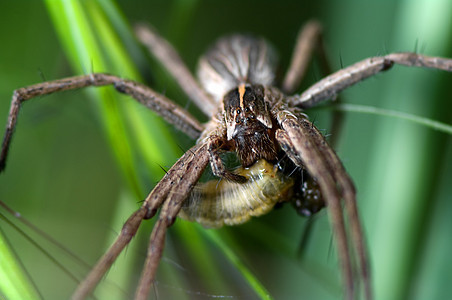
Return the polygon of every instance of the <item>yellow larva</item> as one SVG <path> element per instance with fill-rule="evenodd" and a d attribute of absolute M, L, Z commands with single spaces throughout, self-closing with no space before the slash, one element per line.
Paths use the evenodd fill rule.
<path fill-rule="evenodd" d="M 235 225 L 243 223 L 247 221 L 253 216 L 260 216 L 270 211 L 276 203 L 288 201 L 292 198 L 293 190 L 294 180 L 282 172 L 278 170 L 277 166 L 271 164 L 265 160 L 261 159 L 252 166 L 247 168 L 240 167 L 235 173 L 245 176 L 248 180 L 244 183 L 237 183 L 224 180 L 213 180 L 203 183 L 198 184 L 184 204 L 179 216 L 184 219 L 197 222 L 206 227 L 220 227 L 224 225 Z"/>

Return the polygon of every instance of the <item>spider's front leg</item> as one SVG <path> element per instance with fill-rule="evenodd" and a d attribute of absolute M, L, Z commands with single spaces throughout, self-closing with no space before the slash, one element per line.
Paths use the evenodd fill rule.
<path fill-rule="evenodd" d="M 62 91 L 74 90 L 92 86 L 100 86 L 113 85 L 118 91 L 129 95 L 139 102 L 157 113 L 167 121 L 172 124 L 192 138 L 198 138 L 205 127 L 187 112 L 169 99 L 142 84 L 131 80 L 123 79 L 117 76 L 104 73 L 92 73 L 92 74 L 70 77 L 64 79 L 45 82 L 18 89 L 13 92 L 13 94 L 0 156 L 0 172 L 4 169 L 6 164 L 6 160 L 12 137 L 17 121 L 20 109 L 24 102 L 33 98 Z"/>
<path fill-rule="evenodd" d="M 292 161 L 300 167 L 305 167 L 312 176 L 317 180 L 329 211 L 329 217 L 334 231 L 346 289 L 346 299 L 354 299 L 355 295 L 351 257 L 341 204 L 341 199 L 345 199 L 345 206 L 350 219 L 353 249 L 359 258 L 360 271 L 362 275 L 367 299 L 371 299 L 371 291 L 368 262 L 360 223 L 356 206 L 355 189 L 348 175 L 333 150 L 329 147 L 321 133 L 305 118 L 298 118 L 289 111 L 279 111 L 277 115 L 278 121 L 282 129 L 276 130 L 276 139 Z"/>
<path fill-rule="evenodd" d="M 229 180 L 235 182 L 242 183 L 246 182 L 247 178 L 241 175 L 235 174 L 226 169 L 223 163 L 219 154 L 221 148 L 224 147 L 227 141 L 224 137 L 217 135 L 212 135 L 209 137 L 208 148 L 210 159 L 210 163 L 212 171 L 215 176 Z"/>
<path fill-rule="evenodd" d="M 71 299 L 84 299 L 90 294 L 121 252 L 128 244 L 137 231 L 142 220 L 151 218 L 157 212 L 158 208 L 162 206 L 158 219 L 153 229 L 151 236 L 146 260 L 141 277 L 140 282 L 135 295 L 136 299 L 146 299 L 152 284 L 154 280 L 157 269 L 164 247 L 166 229 L 173 224 L 184 200 L 186 199 L 200 177 L 208 162 L 209 158 L 208 147 L 206 143 L 202 143 L 193 147 L 182 156 L 167 173 L 147 197 L 140 208 L 128 219 L 123 227 L 119 236 L 106 253 L 80 284 Z"/>
<path fill-rule="evenodd" d="M 135 295 L 135 299 L 147 299 L 152 284 L 155 278 L 157 268 L 163 252 L 165 239 L 166 229 L 173 224 L 183 204 L 201 176 L 208 163 L 209 155 L 206 144 L 203 144 L 195 146 L 184 154 L 171 169 L 175 169 L 175 175 L 166 176 L 151 193 L 143 205 L 152 206 L 155 212 L 156 206 L 153 204 L 165 200 L 161 209 L 159 217 L 153 229 L 149 243 L 148 253 L 137 290 Z M 165 192 L 159 191 L 159 184 Z M 156 196 L 151 196 L 157 189 Z"/>
<path fill-rule="evenodd" d="M 301 94 L 292 96 L 288 100 L 292 106 L 298 106 L 304 108 L 309 108 L 314 106 L 320 102 L 329 99 L 335 99 L 340 92 L 349 87 L 372 76 L 390 69 L 396 64 L 411 67 L 418 67 L 435 69 L 452 72 L 452 59 L 448 58 L 428 56 L 409 52 L 402 52 L 389 54 L 384 56 L 368 58 L 338 71 L 322 79 L 310 87 Z"/>

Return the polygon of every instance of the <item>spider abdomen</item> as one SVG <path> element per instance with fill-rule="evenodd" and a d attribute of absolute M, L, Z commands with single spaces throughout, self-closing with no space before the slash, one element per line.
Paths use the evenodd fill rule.
<path fill-rule="evenodd" d="M 191 221 L 195 221 L 207 227 L 220 227 L 224 225 L 236 225 L 241 224 L 247 221 L 253 216 L 260 216 L 270 211 L 276 203 L 289 201 L 292 196 L 293 192 L 294 179 L 284 174 L 275 166 L 265 160 L 259 160 L 251 168 L 246 168 L 240 167 L 235 173 L 244 176 L 248 179 L 246 183 L 237 183 L 225 180 L 213 180 L 203 183 L 197 185 L 185 202 L 179 215 L 182 218 Z"/>
<path fill-rule="evenodd" d="M 199 61 L 197 74 L 200 82 L 205 90 L 219 103 L 223 97 L 227 92 L 241 84 L 258 84 L 271 86 L 274 84 L 277 64 L 277 56 L 272 46 L 266 40 L 247 35 L 242 35 L 236 34 L 219 39 L 207 52 Z"/>

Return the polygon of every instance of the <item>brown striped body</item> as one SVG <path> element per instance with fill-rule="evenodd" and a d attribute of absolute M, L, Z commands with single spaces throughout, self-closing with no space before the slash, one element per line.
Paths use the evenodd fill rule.
<path fill-rule="evenodd" d="M 233 35 L 219 39 L 207 52 L 199 61 L 197 74 L 200 82 L 205 90 L 212 95 L 216 101 L 220 102 L 226 93 L 244 83 L 268 86 L 274 85 L 277 63 L 277 56 L 272 46 L 265 40 L 251 36 L 243 35 Z"/>

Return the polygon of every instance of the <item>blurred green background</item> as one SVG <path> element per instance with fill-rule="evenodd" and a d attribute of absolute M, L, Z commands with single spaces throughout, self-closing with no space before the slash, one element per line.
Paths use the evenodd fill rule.
<path fill-rule="evenodd" d="M 168 169 L 193 142 L 123 96 L 113 110 L 135 110 L 120 117 L 126 124 L 115 128 L 123 129 L 128 140 L 123 142 L 104 124 L 110 122 L 99 102 L 85 91 L 73 91 L 35 99 L 24 105 L 11 149 L 6 171 L 0 175 L 0 200 L 5 202 L 92 265 L 119 232 L 122 224 L 163 174 L 159 166 Z M 403 120 L 348 112 L 337 150 L 357 187 L 359 205 L 370 251 L 376 299 L 445 299 L 451 293 L 452 261 L 449 257 L 452 247 L 450 232 L 452 225 L 452 146 L 450 136 Z M 325 26 L 325 47 L 335 70 L 361 59 L 394 51 L 418 51 L 430 55 L 452 57 L 452 5 L 449 0 L 383 1 L 215 1 L 129 1 L 117 1 L 121 14 L 117 19 L 133 24 L 138 21 L 148 21 L 174 44 L 193 71 L 198 58 L 213 40 L 225 33 L 244 31 L 267 37 L 279 51 L 283 71 L 287 66 L 296 35 L 301 25 L 311 18 L 318 18 Z M 179 221 L 170 229 L 155 291 L 155 298 L 202 299 L 220 295 L 227 298 L 250 299 L 257 298 L 256 287 L 251 287 L 227 259 L 211 234 L 215 231 L 242 261 L 246 267 L 274 299 L 340 299 L 342 295 L 334 245 L 325 212 L 318 215 L 302 260 L 296 257 L 297 248 L 306 223 L 288 206 L 241 226 L 203 233 L 198 227 Z M 27 85 L 99 69 L 101 64 L 88 54 L 88 64 L 69 62 L 65 53 L 72 51 L 61 44 L 57 31 L 68 37 L 72 29 L 53 22 L 45 3 L 38 1 L 1 1 L 0 8 L 0 122 L 6 121 L 12 90 Z M 419 115 L 450 124 L 452 119 L 452 75 L 438 71 L 396 67 L 389 72 L 363 82 L 343 93 L 345 102 L 391 109 Z M 67 299 L 76 284 L 5 222 L 0 225 L 45 299 Z M 131 298 L 146 251 L 147 237 L 153 222 L 145 222 L 140 234 L 115 265 L 96 293 L 99 299 Z M 117 26 L 113 26 L 145 82 L 198 115 L 197 111 L 161 68 L 151 60 Z M 39 243 L 80 278 L 88 269 L 32 232 Z M 118 54 L 104 45 L 106 70 L 121 76 L 130 74 L 129 65 L 111 63 Z M 318 127 L 329 131 L 330 109 L 316 109 L 309 115 Z M 315 63 L 308 72 L 306 85 L 323 76 Z M 136 125 L 136 113 L 142 119 L 158 123 Z M 87 11 L 96 11 L 85 1 L 79 1 Z M 100 1 L 99 11 L 105 10 L 107 1 Z M 154 133 L 158 136 L 148 136 L 136 128 Z M 60 1 L 48 0 L 47 5 L 59 5 Z M 156 144 L 164 151 L 151 150 Z"/>

